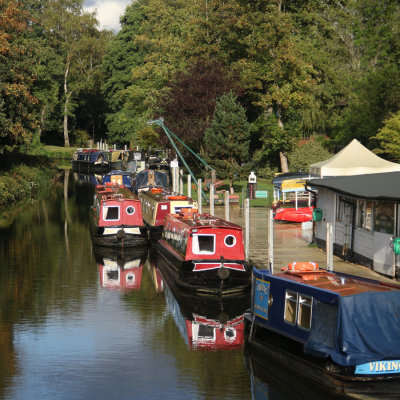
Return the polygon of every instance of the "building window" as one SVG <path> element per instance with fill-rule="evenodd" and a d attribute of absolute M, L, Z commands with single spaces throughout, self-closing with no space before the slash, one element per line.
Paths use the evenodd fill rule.
<path fill-rule="evenodd" d="M 193 235 L 192 244 L 192 250 L 194 254 L 214 254 L 215 252 L 215 235 Z"/>
<path fill-rule="evenodd" d="M 374 203 L 371 201 L 367 201 L 363 200 L 359 202 L 359 212 L 358 214 L 359 218 L 358 223 L 358 227 L 368 230 L 372 230 L 373 222 L 373 213 Z"/>
<path fill-rule="evenodd" d="M 376 202 L 374 212 L 374 231 L 386 233 L 394 235 L 394 209 L 395 211 L 394 203 L 390 203 Z"/>

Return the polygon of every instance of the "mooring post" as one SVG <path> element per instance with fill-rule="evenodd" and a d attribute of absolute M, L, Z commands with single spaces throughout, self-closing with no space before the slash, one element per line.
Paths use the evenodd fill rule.
<path fill-rule="evenodd" d="M 274 226 L 273 211 L 270 207 L 268 210 L 268 259 L 269 267 L 272 274 L 273 272 L 274 261 L 273 250 L 273 244 Z"/>
<path fill-rule="evenodd" d="M 179 192 L 182 196 L 183 194 L 183 171 L 181 168 L 179 171 Z"/>
<path fill-rule="evenodd" d="M 229 200 L 229 192 L 228 190 L 224 192 L 225 206 L 225 220 L 228 221 L 229 221 L 229 205 L 230 207 Z"/>
<path fill-rule="evenodd" d="M 214 203 L 215 197 L 214 199 L 215 187 L 213 183 L 210 186 L 210 200 L 209 198 L 210 206 L 210 214 L 213 215 L 215 214 L 214 207 Z"/>
<path fill-rule="evenodd" d="M 249 258 L 249 254 L 250 230 L 250 221 L 249 214 L 250 204 L 249 199 L 245 199 L 244 203 L 245 219 L 245 250 L 246 260 L 250 259 Z"/>
<path fill-rule="evenodd" d="M 333 227 L 332 223 L 328 222 L 327 223 L 327 233 L 326 244 L 327 264 L 327 270 L 329 271 L 333 271 Z"/>
<path fill-rule="evenodd" d="M 191 176 L 189 173 L 187 176 L 187 196 L 191 198 L 192 197 L 191 192 Z"/>
<path fill-rule="evenodd" d="M 198 199 L 198 209 L 199 213 L 202 213 L 202 194 L 201 196 L 202 189 L 201 191 L 202 185 L 202 180 L 200 179 L 198 179 L 198 185 L 197 189 Z"/>

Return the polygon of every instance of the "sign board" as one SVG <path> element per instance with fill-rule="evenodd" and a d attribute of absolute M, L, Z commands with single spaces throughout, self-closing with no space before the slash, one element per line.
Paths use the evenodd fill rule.
<path fill-rule="evenodd" d="M 256 191 L 255 194 L 255 198 L 268 198 L 268 191 L 263 191 L 259 190 L 261 191 Z"/>

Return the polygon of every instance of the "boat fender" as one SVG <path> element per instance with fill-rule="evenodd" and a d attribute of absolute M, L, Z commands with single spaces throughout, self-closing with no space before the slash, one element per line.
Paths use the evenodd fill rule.
<path fill-rule="evenodd" d="M 159 188 L 152 188 L 151 191 L 153 193 L 161 193 L 163 190 Z"/>
<path fill-rule="evenodd" d="M 219 268 L 217 273 L 221 280 L 225 280 L 229 277 L 230 273 L 229 269 L 225 268 L 222 263 L 221 268 Z"/>
<path fill-rule="evenodd" d="M 117 238 L 120 240 L 125 238 L 126 236 L 126 235 L 125 231 L 121 229 L 121 231 L 120 229 L 117 233 Z"/>
<path fill-rule="evenodd" d="M 315 271 L 319 269 L 318 263 L 314 262 L 290 262 L 287 267 L 282 268 L 282 271 L 297 271 L 304 272 L 311 271 Z"/>

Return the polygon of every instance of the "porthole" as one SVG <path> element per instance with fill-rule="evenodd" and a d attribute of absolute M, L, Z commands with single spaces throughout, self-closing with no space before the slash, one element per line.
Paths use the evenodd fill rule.
<path fill-rule="evenodd" d="M 236 338 L 237 334 L 236 329 L 235 329 L 232 327 L 227 327 L 224 332 L 224 336 L 225 340 L 229 342 L 230 341 L 234 341 Z"/>
<path fill-rule="evenodd" d="M 236 240 L 235 236 L 231 235 L 228 235 L 226 236 L 224 241 L 226 246 L 228 247 L 232 247 L 236 244 Z"/>
<path fill-rule="evenodd" d="M 126 213 L 129 215 L 133 215 L 135 212 L 135 208 L 132 206 L 128 206 L 126 209 Z"/>

